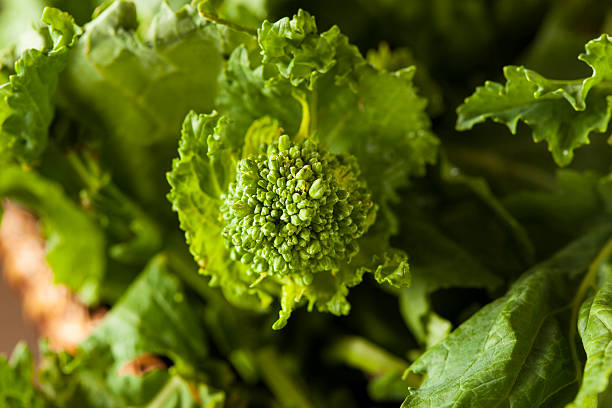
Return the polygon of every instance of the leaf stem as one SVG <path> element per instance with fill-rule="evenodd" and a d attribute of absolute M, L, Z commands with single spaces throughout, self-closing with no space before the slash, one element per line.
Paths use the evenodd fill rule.
<path fill-rule="evenodd" d="M 578 323 L 578 315 L 580 307 L 589 289 L 593 286 L 601 265 L 612 255 L 612 236 L 606 243 L 590 265 L 586 274 L 581 283 L 571 304 L 571 314 L 569 334 L 569 338 L 572 356 L 576 369 L 577 376 L 577 380 L 581 382 L 582 374 L 581 365 L 578 357 L 575 339 Z"/>
<path fill-rule="evenodd" d="M 302 117 L 299 129 L 297 134 L 294 139 L 295 142 L 300 142 L 307 139 L 310 134 L 310 127 L 311 123 L 310 108 L 307 100 L 305 95 L 300 91 L 294 90 L 292 93 L 293 98 L 297 100 L 300 104 L 302 109 Z"/>
<path fill-rule="evenodd" d="M 304 391 L 291 377 L 287 371 L 283 368 L 277 352 L 273 349 L 269 347 L 258 351 L 257 354 L 258 365 L 264 381 L 278 400 L 282 406 L 288 406 L 298 408 L 312 408 L 313 406 L 306 397 Z"/>
<path fill-rule="evenodd" d="M 358 336 L 346 336 L 335 342 L 327 351 L 328 358 L 341 362 L 349 366 L 360 370 L 368 375 L 376 377 L 391 371 L 397 371 L 404 372 L 405 378 L 402 380 L 410 387 L 419 387 L 422 381 L 421 377 L 413 373 L 406 374 L 406 370 L 409 366 L 408 362 L 390 353 L 384 349 Z"/>
<path fill-rule="evenodd" d="M 198 11 L 201 16 L 205 19 L 214 23 L 226 26 L 234 30 L 248 34 L 257 37 L 257 30 L 253 28 L 247 27 L 230 21 L 220 17 L 217 15 L 206 11 L 203 7 L 199 7 Z"/>

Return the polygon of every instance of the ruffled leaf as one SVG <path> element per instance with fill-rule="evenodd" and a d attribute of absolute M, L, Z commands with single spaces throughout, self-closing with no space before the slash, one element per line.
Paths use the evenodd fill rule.
<path fill-rule="evenodd" d="M 171 172 L 167 175 L 172 189 L 168 197 L 179 217 L 180 223 L 191 251 L 203 274 L 212 277 L 210 284 L 221 287 L 227 298 L 242 306 L 259 310 L 267 308 L 271 301 L 270 296 L 258 288 L 249 288 L 256 278 L 247 274 L 247 268 L 240 263 L 231 260 L 222 235 L 224 226 L 221 216 L 220 207 L 222 203 L 221 195 L 235 175 L 236 157 L 226 146 L 222 137 L 226 131 L 226 119 L 215 113 L 208 115 L 198 115 L 191 111 L 184 120 L 179 150 L 179 158 L 174 160 Z"/>
<path fill-rule="evenodd" d="M 567 165 L 572 161 L 574 149 L 589 142 L 589 134 L 594 131 L 605 133 L 612 113 L 612 99 L 604 83 L 612 79 L 612 37 L 605 34 L 586 44 L 586 52 L 578 57 L 593 69 L 593 73 L 590 77 L 580 80 L 561 81 L 548 79 L 523 67 L 509 66 L 503 70 L 507 81 L 505 85 L 494 82 L 487 82 L 463 103 L 457 110 L 457 130 L 469 130 L 476 124 L 484 121 L 488 118 L 506 125 L 514 135 L 519 120 L 523 121 L 532 128 L 534 142 L 546 141 L 556 163 L 561 166 Z"/>
<path fill-rule="evenodd" d="M 45 43 L 42 49 L 27 49 L 15 63 L 15 74 L 9 77 L 9 82 L 0 85 L 0 157 L 25 163 L 30 163 L 38 159 L 47 147 L 48 139 L 48 129 L 54 114 L 54 95 L 57 87 L 59 74 L 66 67 L 70 49 L 73 48 L 81 32 L 70 15 L 53 8 L 46 8 L 43 14 L 42 21 L 50 27 L 40 32 Z"/>

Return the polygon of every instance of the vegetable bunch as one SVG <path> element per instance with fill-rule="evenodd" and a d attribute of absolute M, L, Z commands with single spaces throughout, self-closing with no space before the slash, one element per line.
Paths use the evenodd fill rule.
<path fill-rule="evenodd" d="M 85 306 L 108 309 L 101 322 L 75 350 L 54 350 L 43 338 L 38 368 L 26 346 L 17 346 L 10 361 L 0 357 L 0 407 L 372 407 L 606 407 L 612 405 L 612 312 L 612 151 L 603 137 L 612 116 L 612 66 L 611 5 L 606 1 L 488 0 L 419 2 L 394 0 L 330 2 L 214 0 L 6 0 L 0 6 L 0 194 L 37 215 L 46 244 L 46 259 L 57 284 L 65 285 Z"/>

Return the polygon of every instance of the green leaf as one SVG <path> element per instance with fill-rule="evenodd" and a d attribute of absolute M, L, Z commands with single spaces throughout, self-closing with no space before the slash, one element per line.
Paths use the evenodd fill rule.
<path fill-rule="evenodd" d="M 222 203 L 221 196 L 234 176 L 237 159 L 228 148 L 224 148 L 225 136 L 227 124 L 225 118 L 216 113 L 208 115 L 198 115 L 192 112 L 187 115 L 183 124 L 182 135 L 179 147 L 179 158 L 174 160 L 171 172 L 167 175 L 172 189 L 168 197 L 179 217 L 181 227 L 185 232 L 185 236 L 191 252 L 199 266 L 202 273 L 212 277 L 210 284 L 216 286 L 220 285 L 226 298 L 244 307 L 256 310 L 266 310 L 272 299 L 266 292 L 256 287 L 250 288 L 256 277 L 247 275 L 247 268 L 243 264 L 231 260 L 222 235 L 224 225 L 221 218 L 220 207 Z"/>
<path fill-rule="evenodd" d="M 402 213 L 399 236 L 395 238 L 397 245 L 410 253 L 412 282 L 409 288 L 402 288 L 399 292 L 400 311 L 406 323 L 419 343 L 428 348 L 432 346 L 446 336 L 451 328 L 451 323 L 439 316 L 431 305 L 430 294 L 442 288 L 484 288 L 491 290 L 499 288 L 504 282 L 456 241 L 448 236 L 427 218 L 426 214 L 414 208 L 412 200 L 407 200 L 398 208 Z"/>
<path fill-rule="evenodd" d="M 572 161 L 574 149 L 589 142 L 589 134 L 594 131 L 605 132 L 612 113 L 612 102 L 607 84 L 612 78 L 612 37 L 605 34 L 586 44 L 586 52 L 578 57 L 593 69 L 593 76 L 580 80 L 561 81 L 547 79 L 535 72 L 516 66 L 508 66 L 503 70 L 507 81 L 505 86 L 494 82 L 487 82 L 481 87 L 458 108 L 457 130 L 470 129 L 476 124 L 490 118 L 497 122 L 504 123 L 514 135 L 519 120 L 523 121 L 532 128 L 534 142 L 546 141 L 556 163 L 561 166 L 567 165 Z"/>
<path fill-rule="evenodd" d="M 196 316 L 195 306 L 184 291 L 182 285 L 167 267 L 165 257 L 161 255 L 154 258 L 140 276 L 105 317 L 101 325 L 80 345 L 76 356 L 44 350 L 43 369 L 41 380 L 43 386 L 61 406 L 76 407 L 110 407 L 127 406 L 150 407 L 221 407 L 225 396 L 204 382 L 209 374 L 215 383 L 222 383 L 232 376 L 224 365 L 217 366 L 209 359 L 207 341 L 200 322 Z M 143 355 L 153 355 L 169 357 L 175 364 L 171 369 L 156 368 L 142 375 L 135 375 L 121 371 L 126 364 Z"/>
<path fill-rule="evenodd" d="M 110 166 L 114 179 L 119 181 L 119 187 L 128 191 L 147 206 L 155 208 L 159 212 L 167 210 L 163 198 L 167 187 L 164 177 L 172 158 L 182 120 L 189 110 L 209 111 L 217 90 L 217 78 L 222 66 L 221 43 L 217 28 L 200 17 L 194 5 L 179 6 L 179 2 L 141 2 L 136 3 L 119 0 L 102 9 L 97 16 L 84 27 L 84 33 L 73 53 L 60 84 L 61 96 L 60 105 L 86 127 L 89 139 L 101 144 L 101 160 Z M 141 24 L 150 24 L 146 31 Z"/>
<path fill-rule="evenodd" d="M 448 337 L 426 352 L 410 367 L 410 371 L 428 375 L 421 387 L 410 391 L 402 408 L 432 406 L 441 407 L 462 406 L 505 405 L 519 407 L 539 407 L 549 398 L 576 381 L 576 369 L 570 353 L 571 343 L 560 320 L 568 313 L 568 305 L 585 272 L 612 232 L 609 225 L 598 229 L 571 244 L 547 261 L 535 266 L 516 282 L 505 296 L 484 307 L 458 328 Z"/>
<path fill-rule="evenodd" d="M 610 350 L 612 346 L 612 276 L 608 276 L 604 284 L 593 297 L 584 302 L 580 310 L 578 326 L 587 357 L 581 387 L 573 403 L 568 406 L 574 408 L 585 407 L 597 407 L 598 395 L 606 390 L 609 386 L 609 380 L 612 373 L 612 357 Z"/>
<path fill-rule="evenodd" d="M 41 19 L 50 28 L 40 31 L 45 45 L 40 49 L 27 49 L 15 63 L 15 74 L 9 77 L 9 82 L 0 85 L 0 155 L 24 163 L 30 163 L 38 159 L 46 148 L 48 141 L 48 129 L 54 114 L 54 96 L 60 73 L 66 66 L 70 49 L 74 46 L 81 32 L 70 15 L 53 8 L 46 8 Z"/>
<path fill-rule="evenodd" d="M 194 367 L 203 362 L 207 355 L 207 349 L 205 336 L 178 279 L 169 272 L 164 256 L 158 256 L 152 260 L 137 280 L 133 283 L 125 294 L 105 317 L 103 323 L 79 347 L 84 351 L 90 353 L 101 345 L 109 345 L 116 364 L 122 364 L 146 353 L 150 353 L 169 357 L 177 364 Z"/>
<path fill-rule="evenodd" d="M 533 264 L 535 257 L 535 248 L 523 226 L 515 219 L 493 193 L 490 188 L 487 182 L 484 178 L 471 176 L 464 174 L 459 168 L 454 166 L 444 158 L 441 162 L 441 178 L 446 182 L 450 184 L 463 185 L 473 192 L 507 227 L 511 233 L 517 245 L 526 264 Z"/>
<path fill-rule="evenodd" d="M 23 170 L 16 166 L 4 166 L 0 175 L 0 196 L 13 199 L 30 209 L 41 219 L 47 240 L 47 261 L 54 273 L 55 282 L 64 284 L 79 294 L 82 300 L 89 303 L 97 300 L 99 284 L 104 275 L 105 265 L 105 252 L 104 235 L 95 222 L 66 196 L 61 186 L 44 178 L 33 171 Z"/>
<path fill-rule="evenodd" d="M 359 52 L 336 27 L 319 34 L 313 17 L 301 10 L 293 19 L 282 19 L 275 23 L 265 22 L 258 32 L 261 57 L 241 47 L 234 51 L 223 74 L 218 102 L 219 108 L 230 119 L 229 139 L 240 142 L 252 122 L 265 116 L 276 119 L 287 134 L 296 134 L 301 124 L 302 103 L 309 107 L 310 131 L 334 153 L 350 153 L 357 157 L 365 178 L 376 202 L 382 207 L 384 218 L 391 223 L 390 233 L 396 230 L 386 203 L 396 198 L 396 189 L 407 184 L 410 176 L 423 175 L 426 164 L 435 162 L 438 142 L 430 130 L 430 123 L 425 111 L 426 101 L 418 96 L 412 82 L 414 69 L 410 68 L 393 73 L 382 72 L 368 65 Z"/>
<path fill-rule="evenodd" d="M 34 363 L 33 358 L 27 346 L 23 343 L 19 343 L 13 351 L 10 361 L 7 361 L 4 357 L 0 355 L 0 405 L 4 407 L 17 408 L 49 408 L 52 406 L 34 386 Z"/>

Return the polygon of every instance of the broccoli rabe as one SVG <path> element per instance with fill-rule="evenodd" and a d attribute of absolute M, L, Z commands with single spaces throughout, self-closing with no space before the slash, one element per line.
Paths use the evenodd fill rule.
<path fill-rule="evenodd" d="M 334 155 L 310 140 L 299 143 L 292 142 L 288 135 L 282 135 L 278 140 L 265 148 L 266 152 L 243 159 L 238 163 L 236 181 L 230 184 L 228 193 L 223 195 L 224 203 L 222 207 L 223 218 L 227 224 L 223 231 L 232 258 L 250 266 L 250 271 L 264 277 L 269 274 L 281 278 L 286 275 L 307 286 L 312 283 L 314 273 L 322 272 L 335 273 L 339 268 L 339 261 L 348 260 L 359 251 L 356 239 L 362 236 L 375 220 L 376 209 L 364 182 L 359 179 L 359 170 L 355 157 L 348 155 Z"/>

